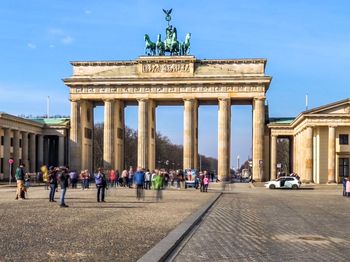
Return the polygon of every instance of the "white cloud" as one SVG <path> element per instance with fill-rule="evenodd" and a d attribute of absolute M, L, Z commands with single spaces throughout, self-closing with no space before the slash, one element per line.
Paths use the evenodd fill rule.
<path fill-rule="evenodd" d="M 60 44 L 66 45 L 70 45 L 74 41 L 73 37 L 72 37 L 66 33 L 63 29 L 59 28 L 49 28 L 48 31 L 49 36 L 51 41 L 58 41 L 62 43 Z M 56 47 L 52 44 L 51 43 L 50 48 Z"/>
<path fill-rule="evenodd" d="M 36 45 L 32 43 L 28 43 L 27 46 L 28 48 L 32 49 L 36 49 L 37 46 Z"/>
<path fill-rule="evenodd" d="M 61 38 L 61 43 L 65 45 L 68 45 L 72 43 L 73 42 L 73 38 L 72 37 L 67 35 L 68 36 L 63 36 L 65 37 Z"/>

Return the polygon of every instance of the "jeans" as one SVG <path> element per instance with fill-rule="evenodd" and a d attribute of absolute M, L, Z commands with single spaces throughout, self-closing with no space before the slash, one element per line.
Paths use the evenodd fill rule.
<path fill-rule="evenodd" d="M 105 194 L 105 188 L 104 186 L 98 185 L 97 188 L 97 202 L 101 202 L 100 201 L 104 202 Z"/>
<path fill-rule="evenodd" d="M 60 204 L 61 205 L 65 205 L 65 199 L 66 189 L 68 188 L 61 188 Z"/>
<path fill-rule="evenodd" d="M 137 199 L 140 199 L 144 197 L 143 194 L 143 185 L 137 185 L 136 192 L 137 195 Z"/>
<path fill-rule="evenodd" d="M 50 184 L 50 188 L 49 199 L 50 201 L 54 201 L 54 198 L 56 189 L 56 185 L 54 184 Z"/>

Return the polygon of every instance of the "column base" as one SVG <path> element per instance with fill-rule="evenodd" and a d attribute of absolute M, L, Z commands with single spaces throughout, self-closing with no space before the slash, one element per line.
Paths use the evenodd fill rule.
<path fill-rule="evenodd" d="M 327 184 L 335 184 L 337 183 L 333 180 L 329 180 L 328 182 L 327 180 Z"/>

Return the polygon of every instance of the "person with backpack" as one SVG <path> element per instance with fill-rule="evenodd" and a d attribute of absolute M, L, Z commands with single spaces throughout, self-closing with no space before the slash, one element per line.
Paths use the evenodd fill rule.
<path fill-rule="evenodd" d="M 60 181 L 61 191 L 60 203 L 60 207 L 67 207 L 69 206 L 65 204 L 65 197 L 66 191 L 69 185 L 68 182 L 69 178 L 69 174 L 67 168 L 61 168 L 61 172 L 59 177 Z"/>
<path fill-rule="evenodd" d="M 97 189 L 97 202 L 105 202 L 105 191 L 107 183 L 106 177 L 104 173 L 102 168 L 100 168 L 99 167 L 98 172 L 95 176 L 95 182 Z"/>
<path fill-rule="evenodd" d="M 15 198 L 16 200 L 21 199 L 21 200 L 25 199 L 24 193 L 23 188 L 24 190 L 24 181 L 25 177 L 24 168 L 24 164 L 20 164 L 20 166 L 16 168 L 15 176 L 17 183 L 16 198 Z"/>
<path fill-rule="evenodd" d="M 136 196 L 138 200 L 141 200 L 139 199 L 144 198 L 143 190 L 145 181 L 145 174 L 142 168 L 138 168 L 137 172 L 135 173 L 133 179 L 134 177 L 134 182 L 136 186 Z"/>

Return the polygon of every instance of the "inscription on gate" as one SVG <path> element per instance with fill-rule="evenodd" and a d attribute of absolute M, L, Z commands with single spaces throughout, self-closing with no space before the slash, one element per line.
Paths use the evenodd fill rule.
<path fill-rule="evenodd" d="M 189 73 L 190 71 L 190 65 L 187 63 L 167 64 L 161 64 L 157 63 L 159 64 L 143 64 L 142 67 L 142 73 L 185 73 Z"/>

